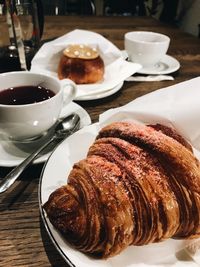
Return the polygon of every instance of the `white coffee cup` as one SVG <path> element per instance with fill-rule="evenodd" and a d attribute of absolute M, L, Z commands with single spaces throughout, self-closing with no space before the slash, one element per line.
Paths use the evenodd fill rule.
<path fill-rule="evenodd" d="M 77 87 L 75 83 L 68 79 L 60 81 L 56 78 L 47 75 L 28 72 L 24 71 L 18 72 L 11 72 L 0 74 L 0 134 L 1 138 L 8 138 L 15 141 L 22 141 L 26 139 L 32 138 L 41 134 L 49 129 L 55 123 L 58 118 L 63 107 L 69 104 L 73 100 L 75 96 L 77 91 Z M 2 103 L 2 92 L 9 88 L 13 88 L 19 87 L 18 90 L 23 87 L 28 86 L 39 86 L 49 89 L 53 95 L 51 98 L 34 103 L 24 104 L 8 104 Z"/>
<path fill-rule="evenodd" d="M 153 66 L 159 62 L 167 52 L 169 45 L 170 41 L 169 37 L 163 34 L 155 32 L 145 31 L 133 31 L 131 32 L 127 32 L 125 35 L 124 39 L 124 43 L 125 49 L 128 54 L 128 57 L 130 61 L 141 64 L 144 67 L 148 67 Z"/>

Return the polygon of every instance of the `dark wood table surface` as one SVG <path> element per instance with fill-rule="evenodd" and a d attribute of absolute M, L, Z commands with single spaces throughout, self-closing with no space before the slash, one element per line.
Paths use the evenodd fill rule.
<path fill-rule="evenodd" d="M 93 123 L 97 121 L 99 114 L 108 109 L 123 105 L 138 97 L 158 89 L 191 79 L 200 75 L 200 39 L 183 32 L 176 28 L 162 24 L 155 20 L 145 17 L 84 17 L 60 17 L 46 17 L 43 38 L 44 40 L 54 38 L 62 35 L 74 29 L 85 29 L 98 32 L 111 41 L 120 49 L 124 49 L 124 34 L 129 31 L 140 30 L 144 30 L 160 32 L 168 35 L 171 39 L 168 54 L 176 58 L 181 63 L 181 68 L 174 74 L 175 80 L 171 81 L 151 82 L 125 82 L 122 89 L 113 95 L 102 99 L 83 102 L 76 102 L 80 105 L 90 114 Z M 12 188 L 0 196 L 0 266 L 12 267 L 33 266 L 37 267 L 56 266 L 62 267 L 67 265 L 62 258 L 53 245 L 46 231 L 40 216 L 38 200 L 38 184 L 43 164 L 38 164 L 30 167 L 24 172 Z M 2 177 L 12 169 L 8 168 L 0 167 L 0 177 Z"/>

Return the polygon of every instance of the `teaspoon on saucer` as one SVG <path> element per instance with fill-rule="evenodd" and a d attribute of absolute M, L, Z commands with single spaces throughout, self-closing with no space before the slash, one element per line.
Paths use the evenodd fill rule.
<path fill-rule="evenodd" d="M 31 154 L 20 164 L 16 167 L 9 173 L 0 181 L 0 193 L 2 193 L 6 191 L 16 180 L 20 175 L 31 163 L 44 149 L 48 147 L 51 143 L 56 142 L 56 146 L 58 144 L 67 137 L 69 136 L 75 132 L 80 128 L 80 116 L 74 113 L 73 114 L 66 116 L 68 117 L 60 118 L 58 121 L 54 130 L 54 133 L 50 139 L 46 142 L 38 149 Z"/>

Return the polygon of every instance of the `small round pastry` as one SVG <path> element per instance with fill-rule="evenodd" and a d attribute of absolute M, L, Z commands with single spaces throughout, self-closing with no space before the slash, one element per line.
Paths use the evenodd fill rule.
<path fill-rule="evenodd" d="M 77 45 L 70 45 L 64 50 L 59 63 L 58 68 L 58 75 L 59 79 L 63 79 L 67 78 L 72 80 L 77 84 L 86 84 L 95 83 L 99 81 L 103 78 L 104 72 L 104 63 L 97 50 L 88 46 L 84 45 L 79 45 L 75 44 Z"/>

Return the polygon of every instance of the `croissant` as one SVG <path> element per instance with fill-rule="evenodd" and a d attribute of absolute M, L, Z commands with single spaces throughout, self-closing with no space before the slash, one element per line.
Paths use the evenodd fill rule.
<path fill-rule="evenodd" d="M 54 191 L 43 206 L 51 222 L 63 235 L 69 243 L 82 252 L 98 257 L 107 258 L 118 254 L 131 244 L 139 246 L 153 242 L 158 242 L 170 238 L 194 238 L 200 236 L 200 169 L 199 162 L 193 154 L 191 145 L 172 128 L 158 124 L 146 126 L 129 122 L 115 122 L 103 128 L 99 133 L 95 141 L 89 149 L 87 157 L 74 165 L 69 175 L 67 184 Z"/>

